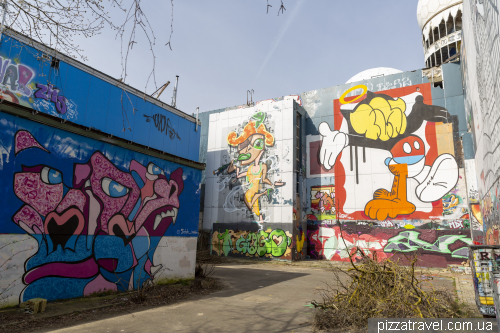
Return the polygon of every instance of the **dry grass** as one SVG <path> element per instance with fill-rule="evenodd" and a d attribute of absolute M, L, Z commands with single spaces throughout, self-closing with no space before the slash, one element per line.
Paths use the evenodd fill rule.
<path fill-rule="evenodd" d="M 455 318 L 467 316 L 468 312 L 464 305 L 459 304 L 454 295 L 447 290 L 436 290 L 430 282 L 416 272 L 417 255 L 411 258 L 407 258 L 409 265 L 403 266 L 399 261 L 393 261 L 389 259 L 378 261 L 375 254 L 371 256 L 366 256 L 361 249 L 357 248 L 358 253 L 362 256 L 361 262 L 354 264 L 351 259 L 349 268 L 345 269 L 337 267 L 333 268 L 334 283 L 327 286 L 322 295 L 323 299 L 321 303 L 311 302 L 317 309 L 315 315 L 315 328 L 321 330 L 356 328 L 366 328 L 369 318 Z"/>
<path fill-rule="evenodd" d="M 196 258 L 195 277 L 203 279 L 211 277 L 215 271 L 216 266 L 223 262 L 219 256 L 215 256 L 211 254 L 210 250 L 198 250 L 197 253 Z"/>

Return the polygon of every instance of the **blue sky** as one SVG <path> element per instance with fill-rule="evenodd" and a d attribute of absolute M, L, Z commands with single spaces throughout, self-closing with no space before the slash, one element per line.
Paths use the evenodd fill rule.
<path fill-rule="evenodd" d="M 266 15 L 266 0 L 174 0 L 174 16 L 172 42 L 172 51 L 166 46 L 170 33 L 171 4 L 167 1 L 143 1 L 143 8 L 156 34 L 156 77 L 158 86 L 170 80 L 170 85 L 161 96 L 162 101 L 170 104 L 176 74 L 180 76 L 176 107 L 191 115 L 199 105 L 200 112 L 238 105 L 245 104 L 247 90 L 254 89 L 254 101 L 328 87 L 344 83 L 358 72 L 375 67 L 390 67 L 405 71 L 414 70 L 424 67 L 424 58 L 421 41 L 421 36 L 416 17 L 417 0 L 385 0 L 381 1 L 365 0 L 283 0 L 287 11 L 277 16 L 280 0 L 268 0 L 272 7 Z M 120 43 L 113 32 L 108 30 L 90 39 L 76 40 L 83 48 L 88 59 L 87 64 L 116 78 L 121 78 Z M 140 90 L 144 89 L 152 61 L 148 45 L 143 37 L 139 36 L 130 57 L 127 82 Z M 151 83 L 146 91 L 151 94 L 155 89 Z"/>

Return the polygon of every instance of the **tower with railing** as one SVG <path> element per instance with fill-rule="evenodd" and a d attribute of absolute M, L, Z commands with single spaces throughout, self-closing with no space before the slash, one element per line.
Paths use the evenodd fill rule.
<path fill-rule="evenodd" d="M 461 40 L 462 20 L 462 6 L 463 1 L 459 0 L 419 0 L 417 8 L 417 20 L 422 32 L 422 40 L 425 58 L 425 64 L 426 68 L 435 67 L 454 60 L 459 57 Z"/>

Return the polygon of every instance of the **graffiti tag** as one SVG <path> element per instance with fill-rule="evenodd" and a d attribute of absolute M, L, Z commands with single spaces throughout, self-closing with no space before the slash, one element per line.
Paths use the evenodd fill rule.
<path fill-rule="evenodd" d="M 150 122 L 152 118 L 157 130 L 168 135 L 170 139 L 172 139 L 176 138 L 180 140 L 181 139 L 179 135 L 175 130 L 172 125 L 170 119 L 168 118 L 164 115 L 160 114 L 156 114 L 152 116 L 144 115 L 142 116 L 146 117 L 146 122 Z"/>
<path fill-rule="evenodd" d="M 226 229 L 224 233 L 214 232 L 213 237 L 213 248 L 219 255 L 223 253 L 227 257 L 230 252 L 242 254 L 255 255 L 261 257 L 268 255 L 275 257 L 280 257 L 284 255 L 292 244 L 292 238 L 284 231 L 280 229 L 270 230 L 269 228 L 267 231 L 261 230 L 254 232 L 246 232 L 238 238 L 234 245 L 233 242 L 232 236 L 237 237 L 233 231 Z"/>
<path fill-rule="evenodd" d="M 252 255 L 256 253 L 260 256 L 264 256 L 266 254 L 270 254 L 275 257 L 278 257 L 284 255 L 288 247 L 291 243 L 291 238 L 287 236 L 283 230 L 279 229 L 275 229 L 270 234 L 264 231 L 260 231 L 257 233 L 250 233 L 245 237 L 241 236 L 236 243 L 236 250 L 241 253 L 245 254 L 247 252 Z"/>
<path fill-rule="evenodd" d="M 32 93 L 31 89 L 28 86 L 30 82 L 34 75 L 34 72 L 28 67 L 24 65 L 20 64 L 11 63 L 11 60 L 0 57 L 0 76 L 2 79 L 2 85 L 10 88 L 9 90 L 22 94 L 29 97 Z"/>
<path fill-rule="evenodd" d="M 461 241 L 472 246 L 472 240 L 464 235 L 447 235 L 441 236 L 432 244 L 420 239 L 419 237 L 420 233 L 416 231 L 405 231 L 389 239 L 387 244 L 384 249 L 384 252 L 412 252 L 421 249 L 429 251 L 438 252 L 444 254 L 451 254 L 452 257 L 457 258 L 468 258 L 468 247 L 462 247 L 453 251 L 449 250 L 449 246 L 453 244 L 457 241 Z"/>
<path fill-rule="evenodd" d="M 66 106 L 67 99 L 63 96 L 59 95 L 60 91 L 58 88 L 51 84 L 46 85 L 42 84 L 36 83 L 36 87 L 38 90 L 34 93 L 35 98 L 46 100 L 50 100 L 55 105 L 56 109 L 59 113 L 64 114 L 67 112 L 67 104 Z"/>

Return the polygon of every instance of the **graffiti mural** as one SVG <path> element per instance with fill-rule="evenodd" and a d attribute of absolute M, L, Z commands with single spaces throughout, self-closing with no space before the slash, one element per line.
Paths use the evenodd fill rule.
<path fill-rule="evenodd" d="M 0 48 L 0 99 L 32 109 L 34 114 L 43 113 L 84 127 L 89 130 L 97 130 L 119 138 L 194 161 L 198 161 L 200 134 L 194 125 L 195 118 L 185 114 L 163 103 L 159 103 L 151 97 L 138 93 L 126 85 L 121 85 L 119 81 L 108 76 L 94 76 L 95 71 L 83 64 L 67 63 L 63 55 L 57 59 L 44 50 L 37 50 L 33 44 L 28 45 L 16 39 L 16 33 L 12 31 L 2 34 Z"/>
<path fill-rule="evenodd" d="M 482 203 L 482 211 L 481 215 L 483 219 L 483 227 L 485 235 L 485 245 L 499 245 L 500 217 L 500 183 L 498 180 L 486 194 L 483 198 Z"/>
<path fill-rule="evenodd" d="M 292 243 L 292 235 L 288 232 L 278 229 L 273 229 L 269 228 L 265 230 L 253 231 L 246 231 L 226 229 L 224 232 L 216 231 L 212 232 L 212 253 L 221 256 L 240 255 L 252 257 L 291 259 L 292 253 L 291 245 Z"/>
<path fill-rule="evenodd" d="M 237 147 L 238 155 L 236 159 L 231 161 L 227 167 L 228 174 L 236 173 L 233 183 L 244 176 L 246 181 L 244 184 L 246 191 L 244 195 L 244 202 L 247 207 L 255 216 L 259 222 L 263 222 L 264 218 L 261 212 L 259 198 L 266 195 L 269 202 L 276 186 L 279 187 L 286 185 L 280 180 L 273 182 L 268 178 L 268 166 L 261 161 L 267 147 L 274 145 L 274 136 L 266 130 L 264 123 L 266 116 L 265 112 L 259 112 L 252 116 L 250 121 L 245 125 L 241 134 L 234 132 L 229 133 L 227 140 L 228 144 L 233 147 Z M 264 183 L 270 186 L 270 188 L 262 188 Z"/>
<path fill-rule="evenodd" d="M 306 236 L 303 229 L 302 223 L 298 222 L 296 222 L 294 230 L 295 232 L 295 237 L 292 246 L 296 251 L 295 250 L 296 255 L 295 258 L 296 260 L 300 260 L 304 258 L 305 254 L 303 250 L 305 242 L 306 242 Z"/>
<path fill-rule="evenodd" d="M 477 183 L 478 200 L 481 207 L 481 213 L 483 220 L 483 234 L 472 231 L 479 236 L 484 236 L 484 245 L 500 245 L 498 233 L 500 226 L 498 207 L 498 185 L 500 173 L 500 139 L 498 122 L 500 118 L 498 110 L 500 90 L 496 79 L 500 62 L 500 55 L 498 54 L 500 29 L 498 25 L 499 15 L 497 2 L 473 0 L 464 2 L 463 20 L 468 23 L 463 26 L 463 42 L 461 51 L 465 55 L 461 63 L 466 113 L 468 124 L 468 128 L 472 135 L 474 148 L 474 172 Z"/>
<path fill-rule="evenodd" d="M 61 94 L 61 89 L 52 84 L 47 84 L 46 80 L 43 82 L 36 82 L 39 78 L 35 70 L 26 64 L 20 62 L 18 58 L 11 59 L 7 57 L 0 57 L 0 99 L 30 107 L 38 111 L 46 112 L 54 116 L 65 115 L 66 118 L 74 120 L 77 115 L 76 105 Z"/>
<path fill-rule="evenodd" d="M 310 212 L 308 215 L 308 220 L 336 220 L 335 189 L 334 185 L 325 186 L 321 185 L 322 186 L 312 186 L 310 189 Z"/>
<path fill-rule="evenodd" d="M 358 246 L 363 251 L 365 255 L 372 257 L 374 253 L 377 253 L 377 257 L 380 261 L 391 256 L 386 254 L 382 251 L 387 243 L 387 239 L 380 238 L 370 234 L 352 233 L 342 230 L 337 226 L 333 227 L 321 226 L 315 228 L 308 225 L 308 240 L 310 245 L 309 252 L 311 258 L 339 261 L 350 261 L 350 257 L 354 260 L 361 260 L 361 255 L 357 250 Z"/>
<path fill-rule="evenodd" d="M 0 57 L 0 71 L 2 94 L 1 98 L 18 104 L 20 96 L 31 97 L 33 92 L 32 80 L 35 74 L 33 70 L 26 65 L 17 63 L 11 59 Z"/>
<path fill-rule="evenodd" d="M 416 91 L 411 93 L 407 89 L 400 88 L 372 94 L 365 86 L 356 86 L 346 91 L 339 99 L 334 101 L 334 131 L 326 121 L 320 124 L 318 130 L 322 138 L 318 156 L 319 164 L 327 170 L 335 169 L 336 194 L 338 201 L 338 213 L 341 218 L 385 220 L 389 218 L 434 218 L 443 214 L 443 204 L 439 201 L 457 185 L 459 178 L 459 170 L 454 155 L 453 127 L 458 121 L 455 116 L 451 116 L 445 108 L 431 104 L 430 84 L 423 84 L 410 87 Z M 346 97 L 349 92 L 358 88 L 363 89 L 364 94 L 358 96 Z M 457 204 L 455 198 L 448 198 L 446 209 L 452 209 Z M 367 184 L 371 184 L 372 192 L 366 190 Z"/>
<path fill-rule="evenodd" d="M 479 203 L 473 203 L 475 204 L 470 204 L 470 211 L 471 211 L 470 215 L 472 223 L 471 222 L 474 245 L 480 245 L 484 244 L 485 239 L 484 238 L 483 225 L 483 221 L 482 217 Z"/>
<path fill-rule="evenodd" d="M 55 106 L 58 113 L 63 114 L 67 114 L 67 99 L 63 96 L 58 94 L 62 93 L 58 88 L 51 84 L 43 85 L 45 84 L 36 83 L 36 87 L 38 90 L 34 93 L 34 97 L 40 99 L 51 101 Z"/>
<path fill-rule="evenodd" d="M 495 316 L 495 309 L 493 295 L 494 297 L 490 276 L 493 272 L 495 267 L 500 260 L 500 252 L 498 249 L 488 248 L 483 248 L 476 246 L 471 248 L 472 252 L 470 256 L 475 293 L 476 303 L 480 312 L 484 315 Z"/>
<path fill-rule="evenodd" d="M 437 252 L 443 254 L 451 254 L 451 258 L 468 258 L 468 248 L 465 246 L 452 251 L 448 247 L 459 240 L 468 245 L 472 245 L 472 240 L 465 235 L 449 235 L 439 236 L 432 244 L 419 238 L 420 234 L 418 231 L 411 230 L 413 231 L 405 231 L 400 233 L 396 236 L 389 239 L 387 245 L 384 249 L 384 252 L 413 252 L 422 249 L 428 251 Z"/>
<path fill-rule="evenodd" d="M 342 231 L 339 226 L 316 223 L 308 223 L 308 253 L 312 259 L 323 259 L 337 261 L 349 261 L 350 256 L 355 260 L 361 259 L 361 254 L 355 250 L 358 246 L 366 255 L 373 256 L 376 252 L 376 259 L 381 260 L 393 257 L 405 259 L 404 254 L 419 253 L 420 265 L 444 267 L 448 264 L 462 262 L 464 258 L 468 258 L 468 245 L 472 244 L 471 238 L 460 231 L 446 230 L 441 231 L 425 229 L 402 230 L 381 228 L 376 225 L 369 226 L 357 223 L 348 222 L 343 224 Z"/>
<path fill-rule="evenodd" d="M 206 192 L 211 193 L 205 196 L 205 205 L 211 213 L 204 215 L 205 225 L 223 221 L 232 222 L 253 222 L 262 223 L 287 221 L 293 223 L 293 204 L 297 199 L 294 192 L 287 184 L 293 183 L 292 170 L 293 148 L 291 140 L 283 140 L 283 110 L 279 109 L 267 112 L 261 111 L 255 106 L 245 111 L 245 114 L 238 117 L 213 121 L 209 133 L 213 138 L 215 148 L 209 147 L 207 163 L 206 184 Z M 221 117 L 231 117 L 231 112 L 224 112 L 216 116 Z"/>
<path fill-rule="evenodd" d="M 190 236 L 196 237 L 197 216 L 183 210 L 182 202 L 189 202 L 188 206 L 196 206 L 195 201 L 198 196 L 200 174 L 194 175 L 192 169 L 123 149 L 7 115 L 2 113 L 2 149 L 8 149 L 2 160 L 2 189 L 9 189 L 4 198 L 9 204 L 2 208 L 1 233 L 19 233 L 24 232 L 37 241 L 37 251 L 23 263 L 24 271 L 21 282 L 26 286 L 18 296 L 21 302 L 31 298 L 40 297 L 50 300 L 84 296 L 100 290 L 126 290 L 136 288 L 165 270 L 176 268 L 166 266 L 167 258 L 160 258 L 160 253 L 155 254 L 158 245 L 165 235 L 177 235 L 180 230 L 186 230 Z M 2 243 L 9 245 L 7 239 L 3 238 Z"/>

